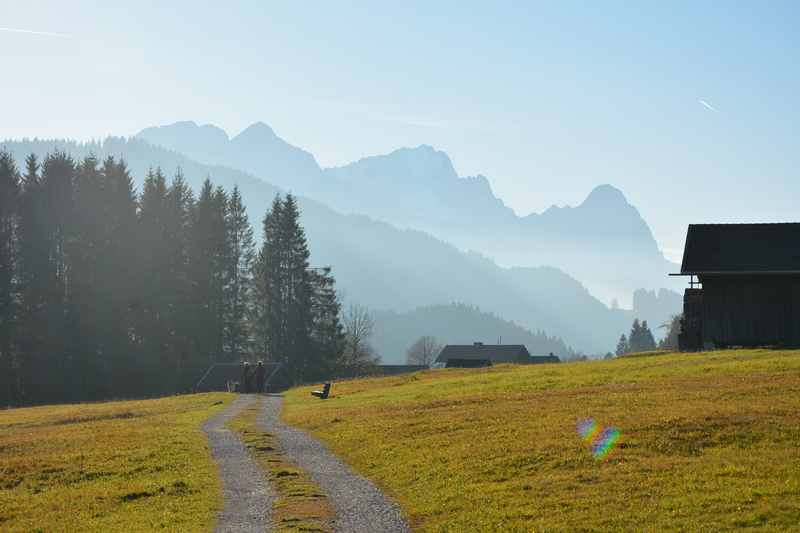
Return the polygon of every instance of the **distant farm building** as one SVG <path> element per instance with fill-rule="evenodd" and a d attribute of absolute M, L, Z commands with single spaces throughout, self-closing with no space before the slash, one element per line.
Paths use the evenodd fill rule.
<path fill-rule="evenodd" d="M 444 347 L 437 358 L 436 363 L 442 364 L 446 367 L 474 368 L 506 363 L 521 364 L 552 363 L 560 362 L 559 358 L 551 354 L 547 356 L 531 356 L 527 349 L 524 345 L 488 345 L 477 342 L 471 345 L 448 345 Z"/>
<path fill-rule="evenodd" d="M 679 342 L 682 350 L 696 350 L 708 347 L 752 346 L 800 346 L 800 223 L 780 223 L 776 224 L 697 224 L 689 225 L 680 275 L 690 276 L 690 287 L 684 293 L 684 314 Z"/>

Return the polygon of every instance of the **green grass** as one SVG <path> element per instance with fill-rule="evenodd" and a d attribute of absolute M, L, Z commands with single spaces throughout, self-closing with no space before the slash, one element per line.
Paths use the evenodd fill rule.
<path fill-rule="evenodd" d="M 800 530 L 800 351 L 743 350 L 621 358 L 616 360 L 556 365 L 508 366 L 470 370 L 434 370 L 411 375 L 334 383 L 331 398 L 323 402 L 309 396 L 308 387 L 288 392 L 283 415 L 287 422 L 311 430 L 357 470 L 379 483 L 400 505 L 415 528 L 424 531 L 613 531 L 626 530 L 717 531 L 744 528 L 768 531 Z M 605 459 L 596 460 L 576 432 L 576 422 L 587 417 L 621 430 L 621 440 Z"/>
<path fill-rule="evenodd" d="M 277 493 L 277 497 L 273 511 L 273 520 L 276 525 L 276 531 L 281 533 L 300 532 L 332 532 L 334 512 L 326 496 L 305 471 L 296 466 L 280 449 L 277 439 L 271 434 L 260 429 L 255 422 L 260 408 L 260 403 L 255 403 L 229 422 L 229 427 L 237 432 Z"/>
<path fill-rule="evenodd" d="M 210 531 L 222 503 L 220 482 L 201 425 L 205 419 L 222 409 L 234 396 L 229 394 L 199 394 L 151 400 L 37 407 L 0 411 L 0 531 L 95 531 L 99 532 L 172 531 Z"/>

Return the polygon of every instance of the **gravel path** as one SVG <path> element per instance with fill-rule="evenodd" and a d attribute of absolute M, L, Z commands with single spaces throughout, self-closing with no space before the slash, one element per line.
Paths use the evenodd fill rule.
<path fill-rule="evenodd" d="M 263 533 L 272 527 L 270 518 L 274 497 L 274 492 L 265 480 L 262 472 L 238 437 L 225 427 L 226 423 L 243 409 L 255 401 L 256 397 L 252 395 L 240 395 L 227 409 L 211 418 L 204 424 L 203 429 L 208 436 L 213 458 L 217 461 L 223 485 L 224 508 L 219 515 L 215 532 L 220 533 L 236 532 Z"/>
<path fill-rule="evenodd" d="M 335 528 L 338 533 L 405 533 L 410 531 L 397 506 L 386 498 L 380 490 L 371 482 L 356 474 L 318 441 L 304 432 L 285 425 L 278 419 L 283 397 L 272 395 L 263 398 L 263 407 L 258 420 L 259 425 L 265 430 L 276 435 L 284 452 L 300 467 L 309 472 L 312 478 L 328 496 L 336 512 Z"/>

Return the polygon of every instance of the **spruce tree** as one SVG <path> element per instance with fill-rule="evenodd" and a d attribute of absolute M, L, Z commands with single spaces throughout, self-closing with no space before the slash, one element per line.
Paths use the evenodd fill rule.
<path fill-rule="evenodd" d="M 331 269 L 328 267 L 311 271 L 312 293 L 312 348 L 309 352 L 308 369 L 304 378 L 308 380 L 317 380 L 328 379 L 335 373 L 345 347 L 346 337 L 340 319 L 341 306 L 335 288 L 335 280 L 331 273 Z"/>
<path fill-rule="evenodd" d="M 214 322 L 213 281 L 215 268 L 214 247 L 215 242 L 214 233 L 214 222 L 213 187 L 210 180 L 206 179 L 203 184 L 194 207 L 192 219 L 190 251 L 189 261 L 191 272 L 192 305 L 190 310 L 193 316 L 192 322 L 193 328 L 192 338 L 199 356 L 210 362 L 213 357 Z"/>
<path fill-rule="evenodd" d="M 19 197 L 20 176 L 14 158 L 6 151 L 0 151 L 0 408 L 16 402 L 16 365 L 14 347 L 14 330 L 16 322 L 16 303 L 17 299 L 15 282 L 16 272 L 16 256 L 17 212 Z"/>
<path fill-rule="evenodd" d="M 271 206 L 262 221 L 262 244 L 253 267 L 255 299 L 252 314 L 252 322 L 257 343 L 257 351 L 271 361 L 284 362 L 285 347 L 284 306 L 284 295 L 285 275 L 282 258 L 284 247 L 279 229 L 282 216 L 283 204 L 281 197 L 276 195 Z"/>
<path fill-rule="evenodd" d="M 108 256 L 108 215 L 104 197 L 105 179 L 98 167 L 98 160 L 93 156 L 89 156 L 77 165 L 73 188 L 73 209 L 69 222 L 69 235 L 65 245 L 65 257 L 67 273 L 66 310 L 66 349 L 70 356 L 70 365 L 73 376 L 70 386 L 71 399 L 77 401 L 94 400 L 108 396 L 108 377 L 105 372 L 109 362 L 102 360 L 98 329 L 109 317 L 111 310 L 106 303 L 107 297 L 98 287 L 98 267 Z"/>
<path fill-rule="evenodd" d="M 167 380 L 163 384 L 164 392 L 183 391 L 190 391 L 208 365 L 208 359 L 203 353 L 203 349 L 197 349 L 196 326 L 194 322 L 195 300 L 193 296 L 190 250 L 190 244 L 195 203 L 193 194 L 179 168 L 167 192 L 167 198 L 164 224 L 166 245 L 165 264 L 167 269 L 166 276 L 166 302 L 165 319 L 169 334 L 169 339 L 162 358 L 162 364 Z"/>
<path fill-rule="evenodd" d="M 229 269 L 228 264 L 230 253 L 230 243 L 227 220 L 228 204 L 228 195 L 222 187 L 217 187 L 212 198 L 212 244 L 210 260 L 212 265 L 211 292 L 211 314 L 213 321 L 213 334 L 210 363 L 226 360 L 225 349 L 225 329 L 228 310 L 228 301 L 226 297 L 226 287 Z"/>
<path fill-rule="evenodd" d="M 135 322 L 135 306 L 138 296 L 138 288 L 142 285 L 140 255 L 137 238 L 138 223 L 137 216 L 137 200 L 132 178 L 124 161 L 109 157 L 104 161 L 102 170 L 105 180 L 103 204 L 107 212 L 106 255 L 99 263 L 97 275 L 98 291 L 104 298 L 103 305 L 106 315 L 99 326 L 100 346 L 105 354 L 108 366 L 109 386 L 116 394 L 126 397 L 145 394 L 131 378 L 139 372 L 139 352 L 132 333 Z"/>
<path fill-rule="evenodd" d="M 309 260 L 310 254 L 304 230 L 299 222 L 300 213 L 295 197 L 287 193 L 283 207 L 283 219 L 280 225 L 284 247 L 284 256 L 286 308 L 286 322 L 287 344 L 286 356 L 289 375 L 293 377 L 294 384 L 308 378 L 310 370 L 309 356 L 312 349 L 311 335 L 313 322 L 311 273 L 309 269 Z"/>
<path fill-rule="evenodd" d="M 253 270 L 256 257 L 253 230 L 250 224 L 238 187 L 234 187 L 229 200 L 226 218 L 228 242 L 227 246 L 225 295 L 226 303 L 224 352 L 230 362 L 248 358 L 252 349 L 250 319 L 253 307 L 254 287 Z"/>
<path fill-rule="evenodd" d="M 258 332 L 268 360 L 283 362 L 291 384 L 299 382 L 317 370 L 311 368 L 313 346 L 312 333 L 314 320 L 312 308 L 313 293 L 312 278 L 308 262 L 310 254 L 304 231 L 299 222 L 300 213 L 295 198 L 289 194 L 283 201 L 278 195 L 273 202 L 272 208 L 263 219 L 264 239 L 256 266 L 258 307 L 257 312 Z"/>
<path fill-rule="evenodd" d="M 74 332 L 70 331 L 67 315 L 68 274 L 67 269 L 67 244 L 72 235 L 74 210 L 74 190 L 76 165 L 72 157 L 63 152 L 55 152 L 44 159 L 42 167 L 42 181 L 45 206 L 46 226 L 48 231 L 46 247 L 49 254 L 47 288 L 47 333 L 45 349 L 43 355 L 48 358 L 46 366 L 39 369 L 49 375 L 50 388 L 45 384 L 50 393 L 45 396 L 49 402 L 56 398 L 67 398 L 74 394 L 71 385 L 77 377 L 73 365 L 74 352 L 69 353 L 74 341 Z"/>
<path fill-rule="evenodd" d="M 225 286 L 227 275 L 228 238 L 226 221 L 227 195 L 220 187 L 215 190 L 210 180 L 206 179 L 194 207 L 192 220 L 190 257 L 191 281 L 194 319 L 193 323 L 195 331 L 193 335 L 199 364 L 208 365 L 223 358 L 223 349 L 225 318 Z"/>
<path fill-rule="evenodd" d="M 23 403 L 34 403 L 44 391 L 36 384 L 42 382 L 45 376 L 50 377 L 49 369 L 36 367 L 48 363 L 43 356 L 46 340 L 47 324 L 45 313 L 47 302 L 46 280 L 48 279 L 48 265 L 47 234 L 43 188 L 40 175 L 40 165 L 35 155 L 31 154 L 26 159 L 26 171 L 23 177 L 19 208 L 17 279 L 20 298 L 16 335 L 17 341 L 17 388 L 19 401 Z"/>
<path fill-rule="evenodd" d="M 641 325 L 641 351 L 650 351 L 656 349 L 656 343 L 653 335 L 651 331 L 648 326 L 646 319 Z"/>
<path fill-rule="evenodd" d="M 167 237 L 168 190 L 166 180 L 160 169 L 151 170 L 146 175 L 140 200 L 139 220 L 136 247 L 139 251 L 141 273 L 139 289 L 133 303 L 134 324 L 141 357 L 139 363 L 140 371 L 130 378 L 136 382 L 134 387 L 146 391 L 151 394 L 161 392 L 164 386 L 164 372 L 168 370 L 168 348 L 172 335 L 170 307 L 172 303 L 169 289 L 172 270 L 168 262 L 170 244 Z"/>
<path fill-rule="evenodd" d="M 615 352 L 616 356 L 621 356 L 629 352 L 629 348 L 628 341 L 625 335 L 622 334 L 616 348 Z"/>
<path fill-rule="evenodd" d="M 638 318 L 634 319 L 630 333 L 628 337 L 629 351 L 632 352 L 638 352 L 643 351 L 643 346 L 642 331 L 640 323 Z"/>

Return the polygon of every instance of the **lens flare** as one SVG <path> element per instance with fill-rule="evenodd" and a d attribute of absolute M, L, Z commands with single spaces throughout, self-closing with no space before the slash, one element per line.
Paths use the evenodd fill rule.
<path fill-rule="evenodd" d="M 604 459 L 616 444 L 620 437 L 620 431 L 616 428 L 605 428 L 592 445 L 592 453 L 595 459 Z"/>
<path fill-rule="evenodd" d="M 613 427 L 602 429 L 598 423 L 590 418 L 581 420 L 577 424 L 577 431 L 582 440 L 590 446 L 591 453 L 595 459 L 602 459 L 606 457 L 614 447 L 620 438 L 620 433 L 619 429 Z"/>
<path fill-rule="evenodd" d="M 600 432 L 600 427 L 593 419 L 589 418 L 583 420 L 579 422 L 577 426 L 578 432 L 584 442 L 589 443 L 593 442 L 594 440 Z"/>

